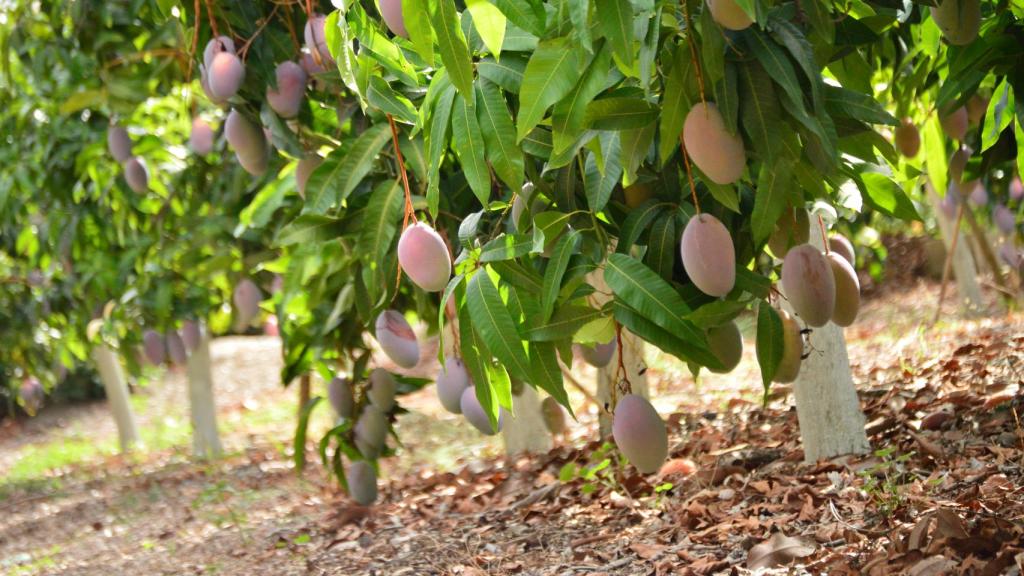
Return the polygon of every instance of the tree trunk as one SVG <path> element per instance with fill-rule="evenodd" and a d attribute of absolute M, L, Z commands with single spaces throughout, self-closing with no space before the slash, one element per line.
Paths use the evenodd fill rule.
<path fill-rule="evenodd" d="M 861 410 L 850 366 L 843 329 L 830 322 L 823 327 L 814 329 L 807 337 L 809 356 L 803 360 L 798 378 L 794 384 L 794 391 L 801 438 L 803 444 L 805 461 L 809 463 L 845 454 L 859 454 L 868 452 L 871 448 L 864 430 L 865 418 Z M 818 226 L 812 216 L 811 244 L 823 250 L 823 240 Z M 784 298 L 783 307 L 792 314 L 792 309 Z"/>
<path fill-rule="evenodd" d="M 198 458 L 216 457 L 223 453 L 216 422 L 216 406 L 214 401 L 213 382 L 211 367 L 210 336 L 204 332 L 197 347 L 188 358 L 187 369 L 191 415 L 191 422 L 193 429 L 193 455 Z"/>
<path fill-rule="evenodd" d="M 956 278 L 959 300 L 964 312 L 972 315 L 985 309 L 977 279 L 977 271 L 973 257 L 961 230 L 952 258 L 953 270 Z M 955 223 L 946 217 L 941 207 L 942 199 L 938 197 L 930 180 L 925 183 L 927 195 L 930 201 L 948 253 L 951 249 L 956 228 Z"/>
<path fill-rule="evenodd" d="M 123 371 L 116 354 L 107 345 L 99 344 L 93 350 L 93 358 L 97 365 L 102 383 L 118 430 L 119 444 L 122 452 L 127 452 L 135 445 L 140 443 L 140 438 L 136 422 L 130 405 L 128 390 Z"/>
<path fill-rule="evenodd" d="M 541 397 L 531 385 L 523 384 L 521 392 L 513 397 L 514 418 L 506 418 L 502 432 L 506 454 L 512 456 L 521 453 L 543 453 L 549 451 L 552 446 L 552 439 L 544 423 L 541 407 Z"/>

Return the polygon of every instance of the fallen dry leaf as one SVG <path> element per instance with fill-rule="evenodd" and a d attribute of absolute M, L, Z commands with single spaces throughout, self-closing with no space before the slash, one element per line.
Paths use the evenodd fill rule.
<path fill-rule="evenodd" d="M 751 548 L 748 553 L 747 562 L 747 568 L 752 569 L 769 568 L 786 564 L 797 558 L 805 557 L 814 553 L 816 548 L 814 544 L 801 538 L 789 537 L 780 532 L 774 534 L 767 540 Z"/>
<path fill-rule="evenodd" d="M 952 574 L 954 569 L 957 567 L 957 563 L 940 555 L 935 555 L 921 560 L 911 567 L 907 572 L 908 576 L 942 576 L 948 574 Z"/>

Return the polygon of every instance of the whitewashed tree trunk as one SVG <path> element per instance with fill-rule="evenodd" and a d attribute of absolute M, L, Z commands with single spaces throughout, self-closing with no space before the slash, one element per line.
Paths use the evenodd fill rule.
<path fill-rule="evenodd" d="M 973 314 L 985 309 L 979 285 L 977 281 L 977 270 L 974 259 L 965 237 L 962 226 L 952 259 L 952 264 L 957 286 L 959 302 L 965 313 Z M 941 207 L 942 199 L 937 195 L 931 182 L 926 180 L 926 191 L 940 229 L 943 240 L 948 254 L 952 244 L 956 227 L 955 222 L 947 218 Z"/>
<path fill-rule="evenodd" d="M 530 453 L 541 453 L 549 451 L 552 446 L 552 439 L 544 423 L 541 407 L 541 397 L 531 385 L 523 384 L 521 393 L 513 396 L 514 418 L 506 418 L 502 432 L 506 453 L 510 456 L 525 452 Z"/>
<path fill-rule="evenodd" d="M 869 452 L 870 446 L 865 431 L 865 418 L 861 409 L 849 362 L 843 329 L 830 322 L 823 327 L 814 329 L 807 337 L 809 355 L 802 363 L 799 375 L 794 384 L 794 391 L 801 438 L 804 450 L 805 461 L 811 463 L 845 454 L 859 454 Z M 817 226 L 812 224 L 811 244 L 823 250 L 823 241 Z M 783 298 L 783 306 L 787 311 L 793 312 L 788 302 Z"/>
<path fill-rule="evenodd" d="M 95 347 L 92 352 L 93 358 L 97 365 L 102 383 L 118 430 L 119 444 L 122 452 L 127 452 L 135 445 L 140 443 L 139 433 L 129 399 L 129 394 L 123 371 L 116 353 L 106 345 L 100 344 Z"/>
<path fill-rule="evenodd" d="M 222 451 L 216 420 L 216 407 L 214 399 L 209 335 L 204 331 L 199 344 L 188 358 L 187 369 L 191 422 L 193 430 L 193 455 L 198 458 L 217 457 Z"/>

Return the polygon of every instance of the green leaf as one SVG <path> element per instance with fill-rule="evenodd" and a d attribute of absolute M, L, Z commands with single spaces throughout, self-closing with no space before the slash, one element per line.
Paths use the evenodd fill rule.
<path fill-rule="evenodd" d="M 459 324 L 461 357 L 471 379 L 474 383 L 477 397 L 484 411 L 489 417 L 492 427 L 496 428 L 499 411 L 499 403 L 497 395 L 492 387 L 490 376 L 491 353 L 473 325 L 472 316 L 467 305 L 459 308 Z"/>
<path fill-rule="evenodd" d="M 730 321 L 737 317 L 747 307 L 747 303 L 733 300 L 716 300 L 703 305 L 686 316 L 686 319 L 692 322 L 700 328 L 706 329 L 718 326 Z"/>
<path fill-rule="evenodd" d="M 336 10 L 328 15 L 324 23 L 325 41 L 332 57 L 335 61 L 342 81 L 353 93 L 362 98 L 362 96 L 358 90 L 358 84 L 355 77 L 356 71 L 356 58 L 352 48 L 353 40 L 350 36 L 349 27 L 341 10 Z"/>
<path fill-rule="evenodd" d="M 527 61 L 521 54 L 506 54 L 500 62 L 489 56 L 479 61 L 477 65 L 477 71 L 480 77 L 486 79 L 500 87 L 507 92 L 517 94 L 520 89 Z"/>
<path fill-rule="evenodd" d="M 760 154 L 763 160 L 771 162 L 784 153 L 781 149 L 781 142 L 777 137 L 779 120 L 783 112 L 775 95 L 773 83 L 764 69 L 755 61 L 748 61 L 738 67 L 738 73 L 741 90 L 740 99 L 740 114 L 744 131 L 746 132 L 756 152 Z"/>
<path fill-rule="evenodd" d="M 624 173 L 623 184 L 627 185 L 635 182 L 639 167 L 646 159 L 651 149 L 656 130 L 656 124 L 650 123 L 644 127 L 621 131 L 620 139 L 622 164 Z"/>
<path fill-rule="evenodd" d="M 418 119 L 416 109 L 409 100 L 392 89 L 390 85 L 382 78 L 378 76 L 371 76 L 367 93 L 367 101 L 373 106 L 392 116 L 397 120 L 414 126 Z"/>
<path fill-rule="evenodd" d="M 485 147 L 482 133 L 473 107 L 462 93 L 455 98 L 452 115 L 452 146 L 460 162 L 461 167 L 472 190 L 484 207 L 488 206 L 491 190 L 490 172 L 484 157 L 485 153 Z M 468 98 L 472 99 L 474 92 L 468 92 Z"/>
<path fill-rule="evenodd" d="M 792 164 L 786 159 L 773 164 L 767 163 L 762 163 L 757 186 L 751 218 L 751 228 L 755 246 L 760 245 L 770 236 L 774 229 L 777 221 L 790 201 L 790 195 Z"/>
<path fill-rule="evenodd" d="M 941 128 L 940 121 L 937 114 L 933 114 L 926 122 L 922 130 L 923 146 L 928 177 L 931 181 L 937 193 L 940 197 L 944 196 L 947 188 L 948 160 L 946 149 L 946 138 Z"/>
<path fill-rule="evenodd" d="M 661 101 L 661 111 L 659 127 L 660 138 L 658 150 L 662 165 L 666 163 L 678 145 L 685 119 L 697 96 L 696 77 L 692 69 L 692 65 L 685 40 L 676 47 L 673 64 L 665 80 L 665 85 Z"/>
<path fill-rule="evenodd" d="M 320 396 L 315 396 L 307 401 L 301 408 L 294 436 L 294 461 L 296 472 L 301 473 L 306 463 L 305 454 L 309 419 L 312 412 L 322 399 Z"/>
<path fill-rule="evenodd" d="M 532 295 L 539 296 L 542 290 L 542 279 L 539 274 L 517 262 L 513 260 L 493 262 L 490 266 L 506 282 L 520 290 L 524 290 Z"/>
<path fill-rule="evenodd" d="M 598 16 L 598 24 L 604 35 L 608 40 L 614 53 L 625 67 L 632 68 L 634 59 L 633 8 L 628 0 L 595 0 L 595 12 Z"/>
<path fill-rule="evenodd" d="M 1015 107 L 1014 92 L 1008 80 L 1004 78 L 993 93 L 985 115 L 983 128 L 981 133 L 982 139 L 981 152 L 985 151 L 992 147 L 998 140 L 1001 134 L 1010 124 L 1013 120 Z M 1023 146 L 1018 143 L 1018 147 Z"/>
<path fill-rule="evenodd" d="M 403 19 L 412 44 L 427 66 L 434 66 L 434 51 L 433 47 L 434 39 L 433 30 L 431 26 L 429 0 L 402 0 L 401 5 Z"/>
<path fill-rule="evenodd" d="M 433 110 L 430 130 L 427 143 L 429 159 L 428 188 L 427 194 L 428 208 L 432 216 L 436 216 L 439 204 L 439 171 L 448 141 L 447 135 L 456 92 L 452 84 L 448 83 L 442 88 Z"/>
<path fill-rule="evenodd" d="M 738 126 L 739 103 L 736 66 L 730 62 L 725 65 L 723 77 L 715 83 L 714 89 L 716 104 L 727 130 L 733 134 L 737 134 Z"/>
<path fill-rule="evenodd" d="M 512 119 L 503 96 L 497 87 L 486 80 L 482 80 L 476 84 L 477 101 L 476 106 L 479 123 L 486 146 L 486 153 L 497 176 L 513 190 L 518 190 L 522 187 L 524 179 L 524 160 L 522 151 L 517 144 Z"/>
<path fill-rule="evenodd" d="M 617 321 L 636 335 L 667 353 L 671 354 L 684 361 L 715 368 L 723 368 L 721 362 L 707 348 L 705 335 L 695 332 L 694 334 L 685 336 L 660 327 L 627 303 L 617 300 L 614 303 L 614 314 Z"/>
<path fill-rule="evenodd" d="M 545 14 L 539 3 L 533 7 L 528 0 L 493 0 L 496 7 L 514 24 L 518 27 L 538 37 L 543 35 Z"/>
<path fill-rule="evenodd" d="M 590 32 L 591 25 L 589 17 L 590 9 L 590 0 L 563 0 L 566 7 L 569 13 L 569 19 L 580 42 L 584 50 L 588 52 L 593 52 L 592 47 L 592 40 Z"/>
<path fill-rule="evenodd" d="M 404 191 L 396 178 L 382 182 L 373 190 L 363 216 L 358 251 L 365 263 L 378 273 L 383 269 L 386 257 L 390 250 L 402 216 Z"/>
<path fill-rule="evenodd" d="M 644 230 L 664 211 L 670 206 L 668 203 L 660 202 L 656 199 L 651 199 L 634 209 L 630 211 L 621 229 L 619 241 L 616 247 L 616 251 L 624 254 L 629 252 L 637 241 Z"/>
<path fill-rule="evenodd" d="M 655 324 L 684 340 L 695 342 L 703 342 L 703 337 L 693 325 L 683 319 L 683 315 L 689 313 L 690 309 L 682 298 L 671 285 L 637 260 L 624 254 L 615 253 L 608 256 L 605 266 L 604 279 L 618 298 Z"/>
<path fill-rule="evenodd" d="M 873 172 L 863 172 L 859 176 L 861 190 L 864 194 L 866 201 L 874 208 L 887 215 L 904 220 L 922 220 L 913 204 L 900 186 L 886 175 Z"/>
<path fill-rule="evenodd" d="M 434 0 L 436 3 L 431 14 L 431 19 L 437 40 L 442 61 L 453 85 L 465 97 L 471 97 L 473 90 L 473 65 L 471 55 L 466 40 L 459 23 L 459 17 L 453 0 Z"/>
<path fill-rule="evenodd" d="M 465 274 L 462 273 L 455 276 L 450 280 L 442 294 L 441 300 L 438 309 L 437 321 L 438 331 L 438 352 L 437 356 L 439 364 L 444 365 L 446 361 L 445 352 L 446 348 L 445 343 L 445 332 L 444 328 L 446 311 L 449 300 L 452 296 L 461 286 L 465 279 Z"/>
<path fill-rule="evenodd" d="M 825 105 L 834 116 L 843 116 L 868 123 L 895 126 L 899 123 L 897 119 L 887 112 L 877 100 L 869 95 L 835 86 L 825 86 Z"/>
<path fill-rule="evenodd" d="M 724 76 L 726 41 L 721 27 L 713 20 L 710 9 L 705 8 L 701 12 L 699 20 L 700 29 L 701 49 L 700 54 L 703 64 L 702 70 L 705 84 L 712 86 L 721 80 Z"/>
<path fill-rule="evenodd" d="M 610 97 L 592 101 L 586 108 L 585 123 L 588 127 L 598 130 L 629 130 L 643 127 L 651 123 L 658 117 L 658 107 L 642 98 L 624 97 Z"/>
<path fill-rule="evenodd" d="M 582 74 L 580 50 L 569 38 L 565 37 L 541 41 L 527 64 L 520 93 L 520 106 L 517 127 L 517 138 L 521 141 L 539 124 L 550 107 L 570 93 Z"/>
<path fill-rule="evenodd" d="M 587 106 L 605 87 L 608 76 L 611 54 L 606 42 L 601 47 L 590 63 L 581 79 L 567 96 L 555 105 L 552 115 L 553 145 L 556 152 L 562 152 L 576 142 L 586 125 Z"/>
<path fill-rule="evenodd" d="M 526 340 L 533 341 L 553 341 L 571 339 L 580 328 L 593 321 L 605 316 L 605 312 L 588 306 L 572 305 L 563 305 L 555 310 L 549 321 L 538 323 L 531 323 L 521 331 L 521 337 Z"/>
<path fill-rule="evenodd" d="M 349 22 L 359 44 L 361 58 L 369 56 L 395 75 L 400 81 L 413 88 L 418 87 L 419 81 L 415 68 L 409 63 L 401 49 L 388 37 L 382 34 L 374 23 L 374 19 L 362 9 L 360 5 L 356 5 L 347 13 L 350 17 Z M 371 65 L 361 66 L 363 72 L 370 73 Z"/>
<path fill-rule="evenodd" d="M 599 168 L 598 155 L 592 151 L 587 154 L 584 176 L 584 187 L 589 207 L 593 213 L 601 212 L 607 204 L 614 189 L 622 174 L 622 166 L 620 160 L 621 152 L 618 132 L 604 132 L 599 135 L 601 155 L 604 165 L 603 174 Z"/>
<path fill-rule="evenodd" d="M 771 382 L 783 357 L 783 350 L 784 340 L 782 320 L 778 313 L 766 300 L 762 300 L 758 308 L 756 335 L 756 355 L 761 370 L 763 386 L 766 392 L 770 387 Z"/>
<path fill-rule="evenodd" d="M 546 321 L 550 318 L 558 297 L 563 277 L 572 255 L 578 247 L 580 240 L 580 235 L 578 231 L 572 230 L 560 238 L 553 249 L 552 254 L 545 271 L 541 304 L 541 320 Z"/>
<path fill-rule="evenodd" d="M 485 269 L 481 269 L 470 280 L 467 289 L 467 305 L 473 318 L 474 326 L 487 346 L 503 365 L 510 371 L 511 375 L 524 381 L 530 381 L 529 362 L 521 340 L 519 339 L 515 324 L 499 293 Z"/>
<path fill-rule="evenodd" d="M 679 237 L 676 231 L 676 218 L 674 214 L 667 213 L 656 221 L 651 229 L 646 260 L 649 267 L 655 271 L 658 275 L 666 280 L 671 281 L 673 275 Z"/>
<path fill-rule="evenodd" d="M 824 83 L 811 45 L 798 26 L 774 13 L 772 17 L 770 27 L 773 38 L 787 49 L 802 70 L 811 88 L 812 104 L 816 110 L 820 110 L 822 103 L 822 87 Z"/>
<path fill-rule="evenodd" d="M 332 207 L 341 204 L 371 170 L 375 159 L 381 149 L 389 140 L 391 135 L 387 123 L 380 123 L 372 126 L 357 137 L 350 147 L 338 149 L 331 153 L 319 167 L 314 171 L 306 185 L 306 202 L 302 212 L 316 214 L 324 214 Z"/>
<path fill-rule="evenodd" d="M 483 263 L 514 259 L 525 255 L 529 253 L 533 246 L 533 239 L 531 235 L 527 234 L 501 234 L 483 246 L 479 256 L 479 261 Z"/>
<path fill-rule="evenodd" d="M 558 362 L 558 357 L 555 344 L 550 342 L 530 342 L 529 347 L 531 366 L 533 370 L 533 376 L 531 382 L 545 391 L 572 414 L 572 409 L 564 386 L 563 375 Z"/>
<path fill-rule="evenodd" d="M 502 48 L 506 26 L 506 17 L 497 7 L 486 0 L 466 0 L 465 4 L 472 17 L 472 22 L 483 43 L 494 56 L 499 56 Z"/>

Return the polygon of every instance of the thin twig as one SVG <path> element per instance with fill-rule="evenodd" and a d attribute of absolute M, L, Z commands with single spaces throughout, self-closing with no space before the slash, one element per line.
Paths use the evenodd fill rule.
<path fill-rule="evenodd" d="M 695 188 L 691 167 L 686 149 L 685 142 L 681 133 L 679 136 L 680 146 L 680 150 L 683 157 L 692 197 L 696 213 L 698 216 L 701 212 Z"/>

